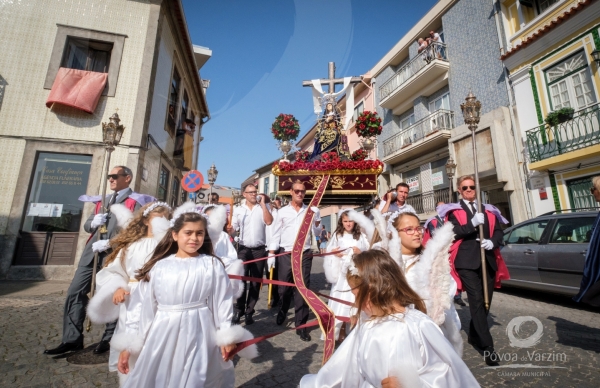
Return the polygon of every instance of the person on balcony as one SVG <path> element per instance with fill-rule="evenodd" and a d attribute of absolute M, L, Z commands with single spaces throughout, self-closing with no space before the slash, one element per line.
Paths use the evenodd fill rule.
<path fill-rule="evenodd" d="M 441 43 L 442 44 L 443 43 L 439 34 L 432 30 L 429 33 L 429 37 L 427 38 L 428 44 L 431 48 L 435 55 L 435 58 L 440 59 L 442 59 L 444 54 L 443 55 Z"/>

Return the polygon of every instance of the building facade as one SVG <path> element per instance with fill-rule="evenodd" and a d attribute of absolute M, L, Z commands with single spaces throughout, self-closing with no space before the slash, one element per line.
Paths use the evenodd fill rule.
<path fill-rule="evenodd" d="M 460 107 L 471 90 L 482 104 L 481 121 L 476 133 L 480 179 L 484 201 L 496 205 L 508 219 L 516 223 L 527 218 L 526 201 L 515 145 L 507 85 L 499 55 L 498 27 L 494 15 L 495 6 L 492 1 L 464 0 L 441 0 L 381 59 L 370 72 L 374 76 L 377 108 L 384 121 L 384 129 L 379 141 L 378 156 L 386 165 L 382 179 L 381 192 L 393 187 L 401 181 L 410 186 L 408 202 L 418 211 L 421 218 L 425 219 L 434 214 L 436 203 L 456 200 L 456 196 L 450 197 L 450 190 L 455 191 L 455 177 L 474 173 L 471 146 L 471 132 L 464 123 Z M 454 182 L 448 179 L 445 166 L 450 155 L 457 165 Z M 432 39 L 426 47 L 421 47 L 420 39 Z"/>
<path fill-rule="evenodd" d="M 89 235 L 83 231 L 83 221 L 93 212 L 93 205 L 78 201 L 79 195 L 99 195 L 106 178 L 104 174 L 105 152 L 102 140 L 102 126 L 116 110 L 126 131 L 112 155 L 110 166 L 125 165 L 133 171 L 132 189 L 177 205 L 184 197 L 179 185 L 183 172 L 196 166 L 202 124 L 208 120 L 209 114 L 199 70 L 211 54 L 209 49 L 192 45 L 180 1 L 103 1 L 85 0 L 77 3 L 34 1 L 5 4 L 2 8 L 3 30 L 0 47 L 5 54 L 0 59 L 0 145 L 3 151 L 0 157 L 3 168 L 0 209 L 0 278 L 25 279 L 71 279 Z M 76 87 L 57 81 L 64 80 L 56 74 L 62 74 L 75 85 L 98 93 L 97 105 L 86 111 L 65 102 L 47 103 L 58 90 L 72 94 L 77 91 Z M 75 75 L 84 79 L 106 79 L 101 85 L 75 83 Z"/>
<path fill-rule="evenodd" d="M 527 3 L 511 0 L 501 2 L 502 17 L 505 21 L 504 28 L 504 49 L 501 57 L 510 75 L 522 147 L 527 165 L 527 183 L 534 215 L 567 209 L 597 207 L 590 190 L 592 176 L 600 174 L 600 74 L 593 53 L 600 50 L 600 2 L 585 0 L 532 1 Z"/>

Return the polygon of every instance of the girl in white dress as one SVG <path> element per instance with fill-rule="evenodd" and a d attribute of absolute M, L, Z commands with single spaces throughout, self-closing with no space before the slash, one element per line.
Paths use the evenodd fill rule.
<path fill-rule="evenodd" d="M 346 278 L 346 274 L 353 255 L 369 249 L 369 243 L 366 236 L 361 232 L 359 224 L 353 220 L 357 215 L 356 211 L 349 209 L 344 209 L 338 213 L 338 220 L 337 227 L 326 249 L 326 252 L 344 251 L 324 257 L 324 271 L 327 279 L 332 285 L 330 296 L 347 302 L 354 303 L 354 296 L 351 291 Z M 351 317 L 351 307 L 330 299 L 328 305 L 336 316 L 345 317 Z M 336 319 L 335 338 L 341 341 L 345 338 L 346 334 L 349 330 L 348 324 Z"/>
<path fill-rule="evenodd" d="M 159 241 L 164 235 L 165 228 L 160 234 L 160 224 L 168 223 L 167 219 L 170 218 L 171 208 L 166 202 L 153 202 L 145 205 L 135 215 L 123 205 L 117 204 L 111 206 L 111 213 L 116 217 L 118 225 L 124 229 L 109 242 L 113 249 L 104 262 L 104 267 L 96 274 L 97 291 L 88 304 L 87 312 L 92 322 L 101 324 L 118 320 L 114 334 L 118 339 L 118 334 L 125 330 L 126 311 L 130 300 L 128 296 L 137 287 L 138 282 L 135 278 L 136 273 L 149 259 Z M 109 361 L 109 370 L 116 373 L 119 352 L 111 346 Z M 159 226 L 154 230 L 153 226 L 158 224 Z"/>
<path fill-rule="evenodd" d="M 124 346 L 119 358 L 118 369 L 123 374 L 130 373 L 129 360 L 131 356 L 139 354 L 136 364 L 124 387 L 233 387 L 235 379 L 230 353 L 236 347 L 236 343 L 253 338 L 252 334 L 239 326 L 231 326 L 233 311 L 232 303 L 233 291 L 221 260 L 213 255 L 213 248 L 207 229 L 207 220 L 191 205 L 191 209 L 177 209 L 171 222 L 171 229 L 157 247 L 151 258 L 138 273 L 139 286 L 131 297 L 137 304 L 127 311 L 127 336 L 123 342 Z M 239 355 L 251 358 L 257 355 L 256 347 L 252 346 L 241 351 Z"/>
<path fill-rule="evenodd" d="M 401 270 L 388 253 L 382 250 L 372 249 L 355 255 L 347 275 L 348 282 L 356 298 L 359 319 L 355 327 L 329 360 L 317 374 L 304 376 L 300 382 L 300 388 L 340 387 L 347 388 L 388 387 L 478 387 L 479 385 L 468 368 L 445 338 L 439 327 L 425 313 L 425 304 L 408 284 Z"/>

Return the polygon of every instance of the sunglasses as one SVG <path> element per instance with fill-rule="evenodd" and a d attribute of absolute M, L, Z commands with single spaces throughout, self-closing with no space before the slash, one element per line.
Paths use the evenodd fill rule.
<path fill-rule="evenodd" d="M 414 235 L 415 232 L 418 232 L 419 234 L 423 234 L 424 230 L 424 227 L 419 226 L 419 227 L 412 228 L 414 227 L 403 228 L 405 229 L 400 229 L 399 232 L 404 232 L 408 235 Z"/>
<path fill-rule="evenodd" d="M 127 176 L 127 174 L 110 174 L 108 175 L 107 176 L 107 180 L 114 179 L 112 180 L 117 180 L 119 176 Z"/>
<path fill-rule="evenodd" d="M 303 190 L 293 189 L 293 192 L 298 195 L 302 194 L 302 195 L 306 193 L 306 190 Z"/>
<path fill-rule="evenodd" d="M 476 188 L 476 186 L 462 186 L 462 190 L 464 191 L 468 189 L 473 190 L 477 189 Z"/>

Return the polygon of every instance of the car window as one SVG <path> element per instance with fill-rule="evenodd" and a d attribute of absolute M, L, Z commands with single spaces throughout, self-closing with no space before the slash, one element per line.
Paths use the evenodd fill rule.
<path fill-rule="evenodd" d="M 511 231 L 511 233 L 505 238 L 505 242 L 509 244 L 538 244 L 542 236 L 544 230 L 548 224 L 548 220 L 541 220 L 543 221 L 534 222 L 524 225 L 517 227 Z"/>
<path fill-rule="evenodd" d="M 594 218 L 590 217 L 581 217 L 577 218 L 566 218 L 558 219 L 554 228 L 550 242 L 551 243 L 589 243 L 591 238 Z"/>

